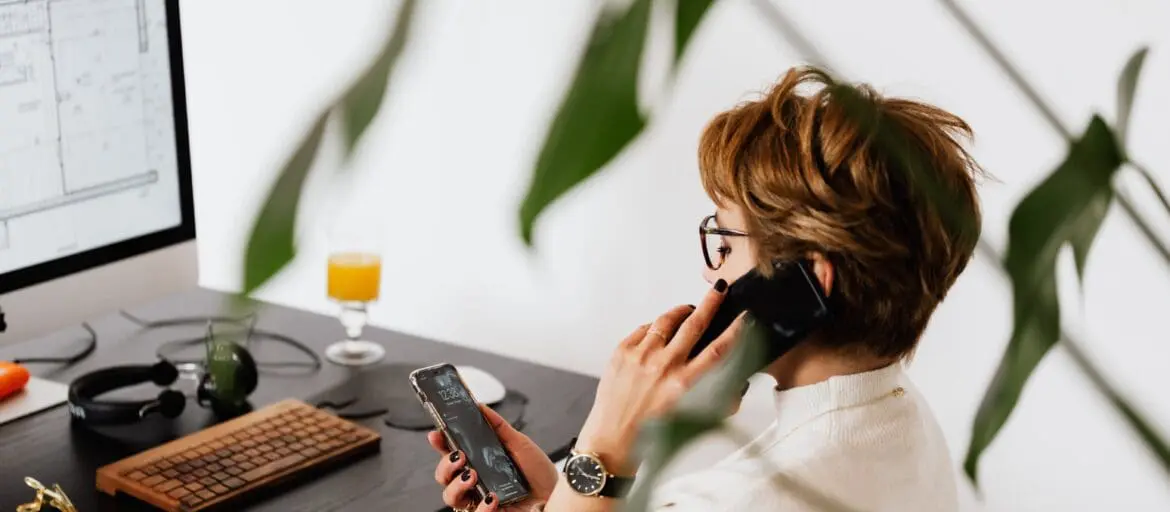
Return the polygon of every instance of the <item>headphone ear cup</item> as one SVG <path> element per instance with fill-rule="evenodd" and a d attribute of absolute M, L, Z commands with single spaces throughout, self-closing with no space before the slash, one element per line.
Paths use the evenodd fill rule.
<path fill-rule="evenodd" d="M 172 419 L 181 415 L 185 407 L 186 401 L 186 397 L 180 392 L 172 390 L 163 390 L 158 397 L 158 411 L 162 416 Z"/>
<path fill-rule="evenodd" d="M 171 386 L 178 378 L 178 371 L 174 365 L 169 362 L 164 360 L 152 365 L 150 369 L 151 379 L 156 385 L 163 387 Z"/>

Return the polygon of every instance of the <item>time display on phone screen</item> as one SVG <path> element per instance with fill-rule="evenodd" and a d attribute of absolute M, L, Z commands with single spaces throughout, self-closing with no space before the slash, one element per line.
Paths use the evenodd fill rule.
<path fill-rule="evenodd" d="M 445 423 L 447 432 L 460 450 L 466 454 L 470 466 L 477 472 L 480 482 L 502 502 L 509 502 L 528 493 L 525 479 L 500 442 L 493 429 L 487 422 L 477 404 L 463 384 L 453 367 L 444 365 L 431 372 L 424 372 L 416 378 L 417 385 Z"/>

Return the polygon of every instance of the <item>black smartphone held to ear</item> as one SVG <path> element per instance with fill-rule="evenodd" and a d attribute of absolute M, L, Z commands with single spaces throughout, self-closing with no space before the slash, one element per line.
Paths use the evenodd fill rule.
<path fill-rule="evenodd" d="M 419 400 L 431 416 L 438 430 L 443 433 L 450 448 L 464 453 L 467 458 L 467 464 L 479 474 L 476 486 L 481 501 L 489 492 L 495 494 L 502 506 L 528 498 L 530 487 L 521 471 L 504 447 L 454 366 L 445 363 L 413 370 L 409 378 Z"/>
<path fill-rule="evenodd" d="M 693 359 L 725 331 L 742 312 L 747 311 L 758 325 L 765 328 L 768 337 L 766 361 L 757 369 L 762 369 L 786 353 L 828 319 L 830 315 L 828 299 L 813 271 L 812 262 L 805 260 L 774 263 L 772 276 L 765 277 L 755 268 L 729 285 L 724 299 L 708 327 L 693 348 L 688 358 Z"/>

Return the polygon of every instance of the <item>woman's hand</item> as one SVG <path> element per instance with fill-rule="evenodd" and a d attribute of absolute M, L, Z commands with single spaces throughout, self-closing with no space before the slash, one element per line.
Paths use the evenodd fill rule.
<path fill-rule="evenodd" d="M 528 437 L 515 429 L 494 410 L 481 404 L 480 407 L 488 423 L 492 426 L 504 447 L 528 481 L 531 493 L 528 499 L 498 509 L 497 497 L 491 496 L 476 504 L 474 489 L 478 476 L 474 470 L 466 467 L 466 455 L 461 452 L 451 452 L 441 432 L 433 431 L 428 434 L 429 444 L 442 455 L 435 472 L 435 480 L 445 488 L 443 494 L 444 503 L 456 510 L 474 510 L 478 512 L 500 510 L 519 512 L 533 510 L 535 505 L 546 502 L 558 481 L 558 470 L 540 447 Z"/>
<path fill-rule="evenodd" d="M 710 322 L 723 299 L 728 284 L 720 279 L 696 309 L 691 306 L 679 306 L 656 319 L 653 324 L 640 327 L 619 344 L 600 382 L 593 408 L 578 439 L 576 451 L 596 453 L 610 471 L 623 476 L 632 475 L 637 464 L 628 456 L 642 421 L 661 415 L 672 408 L 686 391 L 690 389 L 702 375 L 709 371 L 726 355 L 737 338 L 743 319 L 737 321 L 689 363 L 686 358 Z"/>

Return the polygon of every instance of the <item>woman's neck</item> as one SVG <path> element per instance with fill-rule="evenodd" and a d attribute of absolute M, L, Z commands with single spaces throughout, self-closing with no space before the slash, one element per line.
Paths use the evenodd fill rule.
<path fill-rule="evenodd" d="M 866 357 L 854 355 L 846 355 L 839 351 L 828 350 L 809 343 L 801 343 L 764 370 L 776 379 L 777 389 L 782 390 L 819 383 L 835 376 L 855 374 L 878 369 L 895 362 L 887 358 Z"/>

